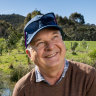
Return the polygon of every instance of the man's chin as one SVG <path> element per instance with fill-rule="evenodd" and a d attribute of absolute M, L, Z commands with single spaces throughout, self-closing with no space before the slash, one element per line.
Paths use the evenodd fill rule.
<path fill-rule="evenodd" d="M 53 62 L 49 61 L 51 62 L 48 61 L 46 64 L 47 68 L 49 67 L 50 68 L 55 68 L 53 67 L 59 66 L 59 62 L 53 61 L 55 62 L 51 61 Z"/>

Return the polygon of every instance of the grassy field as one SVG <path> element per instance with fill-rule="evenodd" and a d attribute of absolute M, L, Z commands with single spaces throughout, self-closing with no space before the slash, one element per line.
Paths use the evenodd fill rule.
<path fill-rule="evenodd" d="M 26 54 L 22 52 L 24 51 L 19 52 L 15 49 L 13 50 L 11 51 L 13 52 L 7 53 L 3 53 L 2 57 L 1 55 L 0 58 L 0 70 L 4 71 L 5 73 L 9 73 L 11 69 L 10 67 L 12 66 L 15 67 L 19 65 L 23 65 L 22 64 L 26 66 L 28 65 L 27 62 L 28 64 Z"/>
<path fill-rule="evenodd" d="M 84 46 L 83 47 L 82 42 L 86 42 L 84 41 L 66 41 L 64 42 L 66 47 L 67 52 L 66 55 L 66 59 L 72 60 L 80 62 L 90 64 L 88 65 L 92 65 L 92 61 L 93 62 L 89 56 L 90 55 L 88 55 L 91 51 L 96 49 L 96 41 L 86 41 L 87 46 L 85 49 Z M 21 51 L 19 51 L 16 49 L 13 50 L 9 53 L 4 53 L 4 51 L 1 57 L 0 55 L 0 70 L 4 71 L 6 73 L 10 73 L 11 68 L 12 66 L 15 67 L 19 65 L 23 65 L 22 64 L 25 66 L 28 66 L 28 57 L 27 59 L 26 55 L 22 49 L 18 47 L 18 49 Z M 78 44 L 78 45 L 75 51 L 76 52 L 75 56 L 73 53 L 72 55 L 71 44 L 75 43 L 73 42 L 77 42 Z"/>
<path fill-rule="evenodd" d="M 92 65 L 92 61 L 93 62 L 89 56 L 88 54 L 94 50 L 96 50 L 96 41 L 86 41 L 87 46 L 85 49 L 82 43 L 86 42 L 84 41 L 65 41 L 66 51 L 67 49 L 66 57 L 67 59 L 76 61 L 89 64 L 90 65 Z M 73 44 L 75 42 L 79 43 L 78 44 L 77 48 L 75 49 L 76 53 L 76 55 L 73 55 L 72 53 L 71 46 L 71 42 Z"/>

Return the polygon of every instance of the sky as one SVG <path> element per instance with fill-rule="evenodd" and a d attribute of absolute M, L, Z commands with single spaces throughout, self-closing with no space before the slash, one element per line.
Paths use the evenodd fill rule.
<path fill-rule="evenodd" d="M 65 17 L 65 16 L 69 18 L 70 15 L 75 12 L 82 14 L 84 17 L 85 23 L 88 24 L 86 23 L 95 24 L 96 26 L 96 0 L 0 0 L 0 14 L 14 14 L 12 13 L 19 14 L 25 16 L 27 16 L 27 14 L 35 10 L 37 10 L 41 11 L 41 13 L 45 14 L 50 12 L 54 12 L 54 13 L 59 15 L 60 16 Z"/>

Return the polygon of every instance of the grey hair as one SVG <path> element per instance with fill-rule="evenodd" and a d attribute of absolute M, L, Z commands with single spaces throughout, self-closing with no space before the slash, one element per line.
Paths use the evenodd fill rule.
<path fill-rule="evenodd" d="M 33 49 L 31 45 L 29 44 L 26 49 L 30 51 L 31 50 Z"/>

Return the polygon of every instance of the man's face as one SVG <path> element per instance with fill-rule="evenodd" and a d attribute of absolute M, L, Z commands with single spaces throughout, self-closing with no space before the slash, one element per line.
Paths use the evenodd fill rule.
<path fill-rule="evenodd" d="M 62 39 L 62 37 L 59 30 L 48 29 L 44 29 L 42 30 L 36 34 L 35 39 L 34 37 L 31 43 L 32 49 L 30 52 L 30 57 L 33 61 L 39 68 L 39 69 L 43 70 L 47 70 L 49 68 L 60 68 L 64 65 L 64 61 L 65 53 L 66 52 L 64 43 Z"/>

